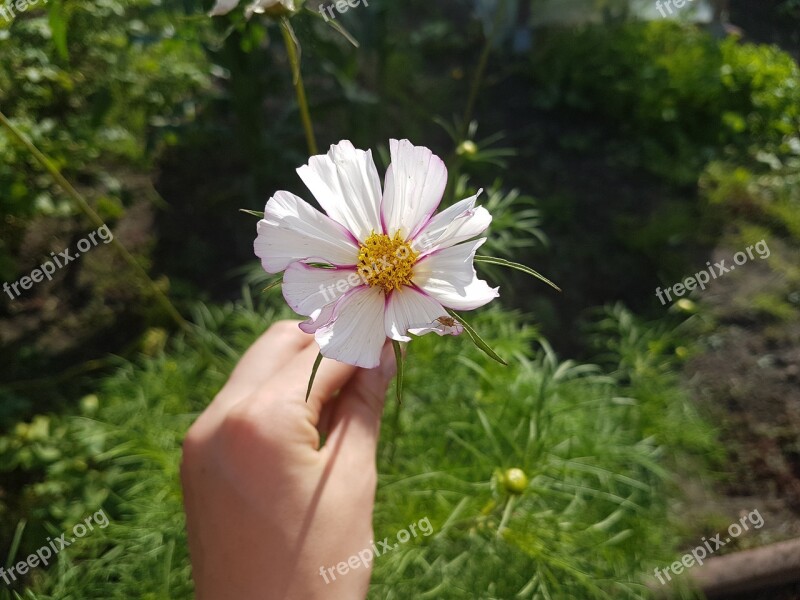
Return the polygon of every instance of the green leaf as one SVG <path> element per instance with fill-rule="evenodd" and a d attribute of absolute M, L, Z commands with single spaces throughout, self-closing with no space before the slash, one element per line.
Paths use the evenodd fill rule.
<path fill-rule="evenodd" d="M 296 54 L 296 60 L 290 60 L 293 74 L 293 84 L 296 86 L 301 79 L 300 64 L 302 53 L 302 49 L 300 43 L 288 18 L 284 16 L 279 22 L 284 33 L 284 37 L 288 45 L 289 43 L 293 44 Z"/>
<path fill-rule="evenodd" d="M 280 277 L 266 286 L 262 291 L 262 293 L 265 293 L 278 286 L 282 284 L 282 277 Z"/>
<path fill-rule="evenodd" d="M 445 310 L 454 318 L 460 322 L 475 345 L 491 358 L 508 367 L 508 363 L 499 356 L 480 336 L 475 329 L 470 326 L 463 318 L 454 311 L 449 308 Z"/>
<path fill-rule="evenodd" d="M 263 211 L 256 211 L 245 209 L 239 209 L 240 211 L 241 212 L 255 216 L 259 218 L 264 218 L 264 214 Z"/>
<path fill-rule="evenodd" d="M 562 291 L 558 286 L 536 271 L 522 264 L 495 257 L 479 255 L 474 256 L 475 262 L 482 262 L 512 268 L 521 271 L 538 279 L 560 292 Z"/>
<path fill-rule="evenodd" d="M 336 269 L 335 265 L 329 263 L 313 262 L 309 262 L 311 263 L 306 263 L 308 267 L 309 266 L 314 268 L 327 269 Z"/>
<path fill-rule="evenodd" d="M 62 0 L 52 0 L 50 6 L 48 15 L 51 32 L 51 37 L 56 49 L 58 55 L 64 61 L 68 60 L 67 29 L 67 17 L 64 5 Z"/>
<path fill-rule="evenodd" d="M 306 6 L 307 11 L 314 16 L 322 19 L 331 27 L 343 36 L 349 42 L 358 49 L 360 46 L 359 42 L 336 20 L 327 18 L 317 10 L 312 10 Z"/>
<path fill-rule="evenodd" d="M 402 404 L 402 397 L 404 377 L 404 358 L 400 344 L 400 342 L 396 340 L 392 340 L 397 367 L 397 372 L 396 393 L 398 404 Z"/>
<path fill-rule="evenodd" d="M 311 375 L 308 384 L 306 396 L 305 401 L 308 402 L 315 378 L 319 367 L 323 358 L 321 351 L 317 357 L 313 366 Z"/>

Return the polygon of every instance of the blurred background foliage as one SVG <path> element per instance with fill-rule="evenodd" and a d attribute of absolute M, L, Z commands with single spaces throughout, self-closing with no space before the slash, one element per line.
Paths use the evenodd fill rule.
<path fill-rule="evenodd" d="M 371 1 L 338 17 L 358 48 L 316 15 L 316 1 L 290 20 L 302 50 L 302 71 L 321 148 L 344 138 L 374 150 L 380 170 L 387 165 L 389 136 L 406 137 L 445 158 L 451 175 L 445 204 L 484 188 L 481 200 L 494 216 L 487 252 L 531 265 L 565 289 L 559 296 L 538 282 L 487 266 L 486 277 L 502 285 L 502 305 L 482 312 L 473 323 L 512 365 L 491 364 L 464 340 L 419 339 L 409 351 L 406 403 L 386 408 L 375 533 L 383 538 L 428 515 L 436 535 L 411 542 L 377 562 L 370 598 L 648 598 L 648 574 L 730 517 L 742 497 L 773 503 L 773 522 L 800 534 L 800 458 L 794 420 L 761 423 L 762 413 L 779 414 L 797 398 L 800 285 L 800 69 L 800 5 L 796 0 L 730 1 L 730 20 L 708 3 L 708 18 L 687 13 L 686 19 L 639 18 L 649 3 L 620 1 Z M 190 333 L 178 331 L 110 248 L 99 247 L 14 301 L 0 294 L 0 560 L 8 565 L 103 506 L 112 522 L 11 588 L 0 587 L 0 598 L 190 598 L 192 591 L 178 476 L 181 436 L 225 380 L 240 353 L 275 319 L 290 316 L 277 290 L 261 293 L 267 279 L 252 254 L 255 219 L 238 209 L 261 210 L 270 193 L 283 188 L 308 198 L 293 170 L 308 159 L 288 59 L 277 24 L 236 13 L 212 21 L 198 0 L 53 0 L 0 24 L 0 110 L 66 175 L 192 324 Z M 13 282 L 90 232 L 91 224 L 27 151 L 3 130 L 0 134 L 0 281 Z M 653 292 L 764 238 L 773 254 L 692 299 L 661 307 Z M 505 473 L 522 468 L 529 482 L 521 491 L 509 488 Z M 732 378 L 743 373 L 754 384 L 746 406 Z M 782 534 L 767 527 L 760 538 L 743 544 L 771 541 Z"/>

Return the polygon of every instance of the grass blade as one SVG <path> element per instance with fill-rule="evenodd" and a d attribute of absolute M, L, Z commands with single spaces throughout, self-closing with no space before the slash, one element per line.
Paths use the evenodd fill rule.
<path fill-rule="evenodd" d="M 560 292 L 562 291 L 557 285 L 536 271 L 522 264 L 495 257 L 481 255 L 477 255 L 473 258 L 475 262 L 482 262 L 507 267 L 521 271 L 538 279 Z"/>
<path fill-rule="evenodd" d="M 257 211 L 246 209 L 239 209 L 239 211 L 250 215 L 258 217 L 260 219 L 264 218 L 264 212 L 262 211 Z"/>
<path fill-rule="evenodd" d="M 460 322 L 475 345 L 490 357 L 505 366 L 509 364 L 499 356 L 464 319 L 459 315 L 450 309 L 446 309 L 449 314 Z"/>

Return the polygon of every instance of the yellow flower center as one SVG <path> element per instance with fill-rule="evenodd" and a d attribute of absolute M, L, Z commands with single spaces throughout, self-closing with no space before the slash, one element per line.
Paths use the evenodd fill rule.
<path fill-rule="evenodd" d="M 362 278 L 371 286 L 380 286 L 388 293 L 410 283 L 413 275 L 413 267 L 419 255 L 406 241 L 401 238 L 399 232 L 392 238 L 385 234 L 373 232 L 360 247 L 357 269 Z"/>

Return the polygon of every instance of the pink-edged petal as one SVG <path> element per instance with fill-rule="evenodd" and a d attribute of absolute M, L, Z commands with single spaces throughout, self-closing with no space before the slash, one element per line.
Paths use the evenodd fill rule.
<path fill-rule="evenodd" d="M 264 219 L 258 222 L 258 235 L 254 244 L 254 252 L 261 260 L 263 268 L 270 273 L 275 273 L 285 270 L 291 263 L 311 259 L 340 266 L 354 266 L 358 260 L 358 247 L 346 229 L 315 209 L 298 197 L 288 192 L 279 191 L 266 203 Z"/>
<path fill-rule="evenodd" d="M 478 279 L 473 263 L 475 252 L 487 239 L 483 238 L 476 241 L 453 246 L 433 253 L 420 260 L 414 267 L 413 283 L 444 306 L 457 310 L 471 310 L 484 305 L 499 296 L 498 288 L 492 288 L 483 280 Z"/>
<path fill-rule="evenodd" d="M 332 303 L 317 311 L 311 315 L 309 319 L 300 323 L 299 328 L 306 333 L 311 334 L 315 334 L 318 329 L 330 323 L 334 315 L 336 303 Z"/>
<path fill-rule="evenodd" d="M 368 369 L 379 366 L 382 347 L 386 339 L 384 328 L 385 295 L 381 287 L 362 286 L 353 289 L 341 297 L 334 306 L 331 317 L 325 325 L 316 330 L 315 337 L 323 356 L 345 363 Z"/>
<path fill-rule="evenodd" d="M 412 340 L 406 333 L 410 332 L 419 335 L 435 330 L 436 325 L 442 325 L 437 319 L 449 320 L 448 314 L 440 303 L 424 293 L 409 286 L 403 286 L 402 288 L 392 291 L 387 300 L 385 316 L 385 330 L 387 337 L 395 340 L 407 342 Z M 452 334 L 457 335 L 461 332 L 455 333 L 455 327 Z"/>
<path fill-rule="evenodd" d="M 345 140 L 336 145 L 332 145 L 327 155 L 320 155 L 311 157 L 308 164 L 296 169 L 299 175 L 321 206 L 331 218 L 347 228 L 362 243 L 373 231 L 378 232 L 382 231 L 380 219 L 381 188 L 379 176 L 370 151 L 357 150 L 349 141 Z"/>
<path fill-rule="evenodd" d="M 312 320 L 318 317 L 323 308 L 335 302 L 344 294 L 353 288 L 363 284 L 363 280 L 354 268 L 316 268 L 300 262 L 296 262 L 289 265 L 284 274 L 282 284 L 283 295 L 290 307 L 299 314 L 312 317 Z"/>
<path fill-rule="evenodd" d="M 381 211 L 385 232 L 392 238 L 398 231 L 403 238 L 413 237 L 426 223 L 439 205 L 444 192 L 447 180 L 447 170 L 443 162 L 427 148 L 412 145 L 408 140 L 392 140 L 390 142 L 391 163 L 386 174 L 385 187 Z"/>
<path fill-rule="evenodd" d="M 423 255 L 428 254 L 437 249 L 447 248 L 474 238 L 484 232 L 491 225 L 492 218 L 489 212 L 483 207 L 475 207 L 475 203 L 482 190 L 475 195 L 462 200 L 436 215 L 430 220 L 414 239 L 411 248 Z"/>

